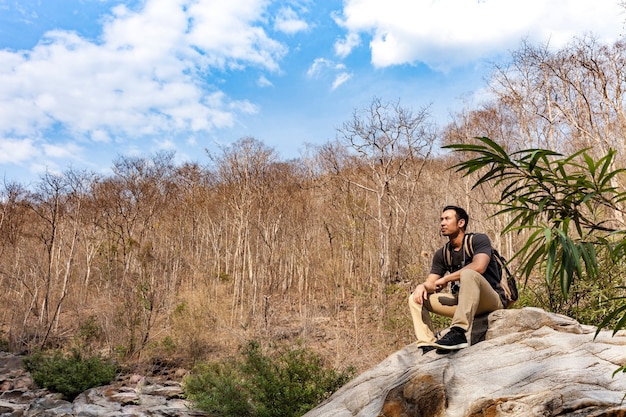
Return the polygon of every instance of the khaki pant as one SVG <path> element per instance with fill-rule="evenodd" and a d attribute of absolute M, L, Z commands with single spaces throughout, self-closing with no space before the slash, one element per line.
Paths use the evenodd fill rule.
<path fill-rule="evenodd" d="M 436 341 L 429 312 L 452 318 L 451 327 L 456 326 L 470 332 L 474 316 L 502 309 L 503 305 L 498 294 L 481 274 L 471 270 L 465 270 L 461 272 L 459 293 L 455 295 L 447 293 L 429 293 L 428 298 L 422 305 L 415 302 L 412 293 L 409 298 L 409 306 L 413 321 L 418 346 L 428 345 Z"/>

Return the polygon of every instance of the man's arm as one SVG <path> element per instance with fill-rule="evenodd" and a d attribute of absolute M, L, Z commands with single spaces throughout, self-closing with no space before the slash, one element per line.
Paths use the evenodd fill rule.
<path fill-rule="evenodd" d="M 434 281 L 435 286 L 445 287 L 449 282 L 456 281 L 460 280 L 460 275 L 462 270 L 469 269 L 474 270 L 482 275 L 486 271 L 490 261 L 490 256 L 484 253 L 476 253 L 473 257 L 472 262 L 468 264 L 462 268 L 454 272 L 444 276 L 438 278 Z"/>
<path fill-rule="evenodd" d="M 422 304 L 427 298 L 429 293 L 439 291 L 444 287 L 438 287 L 436 283 L 442 277 L 436 274 L 430 273 L 426 279 L 425 282 L 418 285 L 413 293 L 414 301 L 418 304 Z"/>
<path fill-rule="evenodd" d="M 472 262 L 457 271 L 443 276 L 431 273 L 429 274 L 424 283 L 418 285 L 413 293 L 414 301 L 419 304 L 422 304 L 427 298 L 429 293 L 431 293 L 439 291 L 447 286 L 449 282 L 460 280 L 460 275 L 462 270 L 469 269 L 476 271 L 482 275 L 486 270 L 490 261 L 490 256 L 484 253 L 477 253 L 472 257 Z"/>

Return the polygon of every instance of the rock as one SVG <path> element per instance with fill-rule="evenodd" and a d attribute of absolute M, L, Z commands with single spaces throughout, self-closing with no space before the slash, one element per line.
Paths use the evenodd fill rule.
<path fill-rule="evenodd" d="M 626 392 L 626 374 L 620 372 L 613 377 L 614 370 L 626 363 L 626 331 L 619 332 L 613 337 L 611 332 L 603 331 L 594 339 L 596 328 L 582 325 L 568 317 L 549 313 L 537 308 L 525 308 L 498 311 L 476 319 L 471 334 L 472 346 L 455 353 L 440 355 L 433 351 L 425 355 L 413 344 L 391 355 L 381 363 L 348 383 L 322 404 L 303 417 L 553 417 L 626 417 L 626 402 L 621 402 Z M 72 402 L 64 401 L 61 396 L 35 387 L 31 378 L 21 367 L 21 358 L 0 351 L 0 417 L 105 417 L 109 416 L 160 417 L 193 417 L 208 416 L 203 411 L 190 409 L 179 383 L 136 374 L 121 382 L 88 390 L 81 394 Z"/>
<path fill-rule="evenodd" d="M 626 415 L 626 402 L 621 402 L 626 392 L 626 374 L 620 373 L 613 375 L 617 368 L 626 364 L 626 332 L 620 331 L 613 337 L 611 332 L 603 331 L 594 339 L 596 328 L 581 325 L 573 319 L 534 308 L 523 308 L 497 311 L 477 321 L 471 335 L 472 347 L 442 356 L 434 351 L 423 355 L 413 344 L 393 354 L 380 364 L 359 376 L 339 390 L 325 402 L 309 412 L 304 417 L 420 417 L 482 417 L 577 416 L 616 417 Z"/>
<path fill-rule="evenodd" d="M 35 388 L 29 375 L 21 369 L 21 361 L 7 353 L 0 352 L 0 368 L 4 373 L 0 375 L 0 417 L 118 417 L 123 416 L 146 417 L 186 417 L 207 416 L 204 412 L 191 409 L 188 401 L 184 400 L 181 386 L 179 382 L 148 378 L 141 376 L 133 376 L 128 379 L 129 385 L 114 384 L 90 389 L 78 395 L 73 402 L 63 401 L 62 395 Z"/>

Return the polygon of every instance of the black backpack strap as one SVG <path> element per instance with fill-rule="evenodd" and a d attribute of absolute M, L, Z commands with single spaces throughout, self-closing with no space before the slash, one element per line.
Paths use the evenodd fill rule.
<path fill-rule="evenodd" d="M 492 251 L 494 255 L 495 256 L 506 273 L 508 277 L 514 276 L 513 275 L 508 267 L 508 263 L 502 255 L 494 248 Z"/>
<path fill-rule="evenodd" d="M 464 236 L 464 240 L 463 244 L 464 248 L 467 258 L 472 258 L 474 254 L 473 243 L 474 234 L 472 233 L 466 233 Z"/>
<path fill-rule="evenodd" d="M 472 258 L 474 253 L 473 245 L 473 241 L 474 233 L 465 233 L 463 240 L 463 249 L 467 258 Z M 443 255 L 444 265 L 447 271 L 451 273 L 452 253 L 452 249 L 450 243 L 451 242 L 447 242 L 443 248 Z"/>
<path fill-rule="evenodd" d="M 443 258 L 444 264 L 446 271 L 450 272 L 451 268 L 451 250 L 450 243 L 448 242 L 444 245 L 443 250 Z"/>

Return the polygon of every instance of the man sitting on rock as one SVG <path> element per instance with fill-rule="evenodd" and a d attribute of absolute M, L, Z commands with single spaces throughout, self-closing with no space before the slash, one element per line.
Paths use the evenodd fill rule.
<path fill-rule="evenodd" d="M 475 316 L 500 309 L 504 307 L 505 293 L 501 286 L 497 263 L 493 256 L 491 243 L 487 235 L 479 233 L 474 234 L 472 239 L 473 255 L 469 256 L 463 245 L 469 218 L 467 212 L 462 208 L 454 206 L 446 206 L 443 210 L 440 224 L 441 234 L 449 238 L 450 256 L 449 268 L 444 259 L 445 246 L 435 252 L 430 272 L 424 283 L 418 285 L 409 298 L 409 305 L 413 321 L 418 347 L 425 353 L 436 348 L 441 353 L 462 349 L 468 346 L 466 334 L 471 328 Z M 439 339 L 435 338 L 429 312 L 453 318 L 449 331 Z M 452 289 L 451 293 L 440 293 L 450 282 Z"/>

